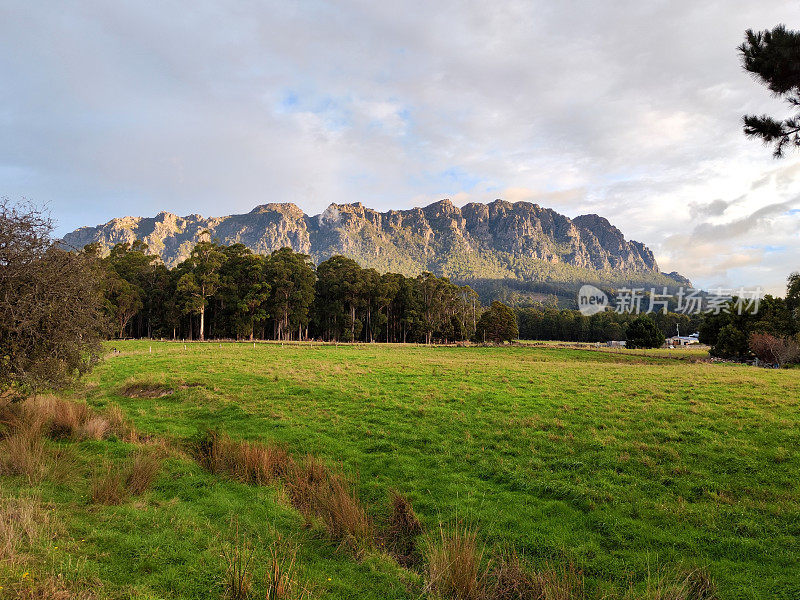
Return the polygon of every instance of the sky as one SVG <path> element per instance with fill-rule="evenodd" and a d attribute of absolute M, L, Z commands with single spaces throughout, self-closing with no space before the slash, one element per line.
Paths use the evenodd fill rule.
<path fill-rule="evenodd" d="M 757 286 L 781 294 L 788 274 L 800 267 L 800 151 L 776 161 L 768 148 L 742 134 L 741 118 L 746 112 L 786 117 L 790 109 L 742 70 L 737 50 L 747 28 L 800 27 L 800 2 L 719 0 L 407 1 L 126 1 L 0 0 L 0 196 L 47 206 L 57 222 L 56 235 L 125 215 L 150 216 L 160 211 L 211 216 L 241 213 L 268 202 L 294 202 L 310 215 L 322 212 L 330 203 L 360 202 L 378 210 L 411 208 L 449 197 L 456 204 L 501 200 L 534 202 L 573 217 L 591 212 L 606 217 L 630 239 L 642 241 L 654 251 L 662 271 L 678 271 L 703 288 Z"/>

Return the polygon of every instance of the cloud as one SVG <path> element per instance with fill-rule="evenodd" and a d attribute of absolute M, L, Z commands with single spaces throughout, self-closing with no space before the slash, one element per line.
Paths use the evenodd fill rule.
<path fill-rule="evenodd" d="M 798 199 L 768 205 L 760 208 L 745 217 L 721 224 L 703 223 L 699 224 L 694 228 L 693 237 L 698 239 L 715 240 L 724 239 L 728 240 L 754 231 L 764 227 L 770 217 L 783 213 L 788 214 L 792 207 L 798 204 Z"/>
<path fill-rule="evenodd" d="M 8 0 L 0 7 L 0 137 L 11 142 L 0 146 L 0 193 L 50 204 L 63 232 L 124 214 L 154 214 L 160 210 L 210 215 L 243 212 L 266 202 L 294 202 L 313 215 L 331 204 L 358 201 L 377 209 L 404 208 L 448 197 L 457 203 L 501 199 L 534 201 L 572 215 L 603 214 L 629 237 L 649 244 L 661 262 L 704 284 L 716 279 L 760 278 L 777 287 L 798 253 L 797 216 L 768 211 L 799 196 L 800 161 L 773 162 L 769 151 L 741 135 L 742 113 L 784 113 L 786 109 L 741 70 L 735 49 L 746 28 L 766 28 L 787 20 L 786 3 L 776 0 L 754 3 L 743 0 L 554 3 L 543 0 L 408 2 L 402 6 L 362 0 L 238 3 L 197 0 L 189 12 L 182 2 L 63 2 Z M 724 258 L 706 262 L 721 269 L 715 273 L 675 240 L 686 235 L 713 246 L 720 256 L 748 255 L 757 235 L 774 237 L 787 253 L 764 252 L 759 263 L 733 268 Z"/>

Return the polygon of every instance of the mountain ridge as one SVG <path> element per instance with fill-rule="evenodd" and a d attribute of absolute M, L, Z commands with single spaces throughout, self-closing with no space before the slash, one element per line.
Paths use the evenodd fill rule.
<path fill-rule="evenodd" d="M 626 239 L 621 231 L 600 215 L 588 214 L 571 219 L 551 209 L 531 203 L 498 200 L 488 203 L 469 203 L 459 208 L 446 198 L 426 206 L 380 212 L 359 202 L 329 205 L 321 214 L 307 215 L 294 203 L 269 203 L 256 206 L 248 213 L 206 218 L 196 213 L 181 217 L 163 210 L 153 217 L 120 217 L 94 227 L 82 227 L 64 236 L 63 245 L 77 249 L 98 241 L 104 254 L 115 244 L 141 239 L 171 268 L 187 257 L 206 230 L 221 243 L 243 243 L 257 253 L 265 254 L 285 246 L 310 255 L 316 264 L 337 253 L 353 258 L 366 267 L 412 275 L 427 271 L 465 281 L 473 279 L 511 279 L 535 281 L 639 281 L 672 286 L 687 280 L 676 273 L 668 275 L 661 273 L 652 252 L 641 242 Z"/>

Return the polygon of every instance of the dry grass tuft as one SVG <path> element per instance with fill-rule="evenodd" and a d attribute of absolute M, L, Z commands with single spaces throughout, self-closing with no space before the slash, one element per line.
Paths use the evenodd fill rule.
<path fill-rule="evenodd" d="M 62 575 L 51 575 L 37 580 L 13 585 L 9 592 L 16 600 L 98 600 L 101 596 L 97 594 L 103 585 L 98 581 L 87 584 L 66 581 Z"/>
<path fill-rule="evenodd" d="M 516 552 L 511 552 L 502 558 L 491 574 L 493 580 L 491 596 L 493 600 L 520 600 L 531 599 L 542 600 L 546 599 L 542 578 L 536 573 L 524 567 Z"/>
<path fill-rule="evenodd" d="M 308 600 L 313 597 L 313 590 L 301 581 L 297 561 L 297 546 L 289 544 L 279 535 L 268 548 L 267 569 L 264 583 L 265 593 L 264 600 Z"/>
<path fill-rule="evenodd" d="M 0 441 L 0 473 L 10 475 L 24 475 L 31 484 L 40 482 L 47 474 L 51 467 L 51 460 L 45 449 L 39 425 L 35 424 L 29 427 L 22 426 L 16 429 L 9 435 Z"/>
<path fill-rule="evenodd" d="M 430 536 L 427 542 L 428 576 L 427 590 L 442 597 L 460 600 L 482 600 L 486 597 L 488 571 L 483 565 L 484 547 L 479 543 L 476 528 L 460 524 L 448 531 L 440 524 L 438 536 Z"/>
<path fill-rule="evenodd" d="M 0 563 L 5 563 L 12 566 L 22 561 L 21 549 L 24 543 L 30 544 L 42 536 L 50 534 L 53 528 L 48 512 L 41 507 L 41 502 L 37 498 L 24 497 L 20 498 L 0 498 Z"/>
<path fill-rule="evenodd" d="M 23 402 L 14 401 L 10 396 L 0 396 L 0 440 L 19 426 L 22 414 L 23 406 Z"/>
<path fill-rule="evenodd" d="M 106 418 L 98 416 L 95 416 L 90 418 L 82 425 L 78 429 L 78 437 L 81 439 L 104 440 L 111 432 L 112 428 L 110 421 Z"/>
<path fill-rule="evenodd" d="M 366 511 L 350 485 L 339 474 L 330 478 L 327 485 L 320 486 L 315 491 L 315 500 L 314 509 L 317 515 L 322 521 L 329 537 L 354 551 L 362 551 L 372 547 L 374 543 L 373 528 Z"/>
<path fill-rule="evenodd" d="M 135 454 L 127 467 L 120 467 L 108 461 L 94 472 L 91 483 L 91 501 L 96 504 L 113 505 L 121 504 L 130 496 L 140 495 L 149 489 L 157 477 L 161 467 L 161 462 L 153 453 L 140 450 Z"/>
<path fill-rule="evenodd" d="M 387 548 L 401 566 L 408 567 L 416 565 L 419 561 L 417 546 L 417 540 L 422 532 L 422 526 L 409 500 L 398 492 L 393 489 L 390 493 L 390 500 L 391 512 L 386 533 L 386 542 Z"/>
<path fill-rule="evenodd" d="M 315 517 L 321 521 L 328 535 L 334 540 L 354 550 L 360 551 L 373 546 L 374 541 L 372 524 L 365 509 L 341 473 L 331 473 L 323 462 L 311 456 L 307 456 L 301 461 L 294 461 L 286 450 L 275 445 L 232 440 L 227 436 L 212 431 L 207 433 L 199 442 L 196 449 L 199 461 L 206 469 L 215 474 L 223 474 L 247 484 L 264 485 L 278 480 L 286 483 L 291 502 L 304 516 L 309 524 Z"/>
<path fill-rule="evenodd" d="M 125 415 L 121 408 L 116 404 L 111 404 L 104 412 L 105 417 L 109 423 L 111 432 L 120 439 L 130 443 L 136 443 L 141 441 L 138 433 Z"/>
<path fill-rule="evenodd" d="M 91 482 L 91 488 L 90 497 L 92 503 L 108 505 L 119 505 L 127 498 L 126 481 L 126 477 L 125 473 L 110 462 L 105 462 L 100 468 L 95 470 Z"/>
<path fill-rule="evenodd" d="M 225 435 L 209 432 L 199 445 L 200 460 L 204 467 L 214 474 L 224 474 L 244 483 L 256 485 L 266 485 L 285 476 L 289 469 L 290 463 L 290 456 L 286 450 L 273 444 L 266 445 L 245 441 L 234 441 Z"/>
<path fill-rule="evenodd" d="M 287 474 L 287 482 L 292 503 L 309 521 L 315 517 L 320 519 L 329 537 L 352 550 L 359 553 L 374 546 L 374 529 L 366 510 L 356 495 L 353 488 L 340 472 L 331 472 L 321 460 L 309 455 L 301 462 L 293 462 Z"/>
<path fill-rule="evenodd" d="M 48 434 L 52 439 L 65 439 L 77 436 L 80 429 L 87 421 L 89 417 L 89 407 L 83 403 L 73 402 L 50 396 L 47 396 L 26 401 L 26 406 L 32 411 L 38 414 L 45 421 Z"/>
<path fill-rule="evenodd" d="M 125 485 L 127 492 L 131 495 L 139 495 L 147 491 L 158 476 L 161 466 L 160 460 L 151 453 L 140 451 L 134 455 L 128 474 Z"/>
<path fill-rule="evenodd" d="M 291 502 L 307 519 L 315 514 L 316 489 L 326 485 L 330 475 L 326 465 L 320 460 L 309 454 L 300 461 L 292 460 L 287 474 L 286 481 Z"/>
<path fill-rule="evenodd" d="M 717 592 L 717 587 L 710 574 L 706 569 L 695 569 L 688 573 L 683 580 L 682 585 L 686 592 L 685 596 L 685 600 L 714 600 L 718 597 Z"/>
<path fill-rule="evenodd" d="M 225 591 L 225 597 L 229 600 L 245 600 L 250 597 L 253 579 L 252 566 L 254 561 L 255 553 L 253 546 L 244 536 L 240 534 L 238 521 L 232 521 L 232 526 L 235 526 L 234 541 L 223 548 L 222 555 L 226 562 L 226 571 L 224 583 Z"/>
<path fill-rule="evenodd" d="M 643 597 L 647 600 L 714 600 L 718 598 L 716 585 L 708 572 L 704 569 L 695 569 L 688 572 L 679 573 L 666 569 L 660 569 L 655 574 L 648 573 L 645 593 Z"/>
<path fill-rule="evenodd" d="M 535 572 L 534 576 L 541 587 L 542 593 L 541 600 L 585 600 L 586 596 L 583 573 L 570 562 L 563 562 L 556 566 L 550 566 Z"/>
<path fill-rule="evenodd" d="M 53 439 L 64 439 L 76 437 L 89 420 L 90 414 L 88 406 L 83 403 L 69 401 L 51 396 L 44 396 L 25 400 L 18 402 L 11 402 L 5 401 L 0 407 L 0 437 L 6 436 L 20 429 L 37 430 L 40 434 L 45 435 Z"/>

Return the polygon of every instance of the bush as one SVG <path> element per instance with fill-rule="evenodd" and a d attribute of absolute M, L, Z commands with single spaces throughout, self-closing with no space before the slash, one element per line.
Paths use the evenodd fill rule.
<path fill-rule="evenodd" d="M 626 333 L 626 344 L 628 348 L 659 348 L 664 344 L 665 340 L 664 335 L 654 321 L 648 315 L 641 315 L 629 323 Z"/>
<path fill-rule="evenodd" d="M 760 332 L 755 332 L 750 335 L 749 342 L 749 347 L 752 353 L 760 360 L 766 363 L 773 364 L 780 366 L 800 360 L 800 346 L 795 339 L 783 336 L 776 336 Z"/>
<path fill-rule="evenodd" d="M 721 328 L 717 336 L 716 344 L 711 348 L 710 353 L 713 356 L 731 359 L 744 359 L 749 353 L 748 340 L 745 333 L 732 324 L 728 324 Z"/>
<path fill-rule="evenodd" d="M 3 271 L 0 284 L 0 387 L 23 391 L 63 386 L 92 367 L 100 356 L 100 338 L 106 325 L 101 294 L 101 277 L 97 259 L 89 255 L 66 252 L 57 248 L 50 238 L 52 224 L 46 215 L 32 207 L 11 205 L 8 201 L 0 199 L 0 261 Z"/>

